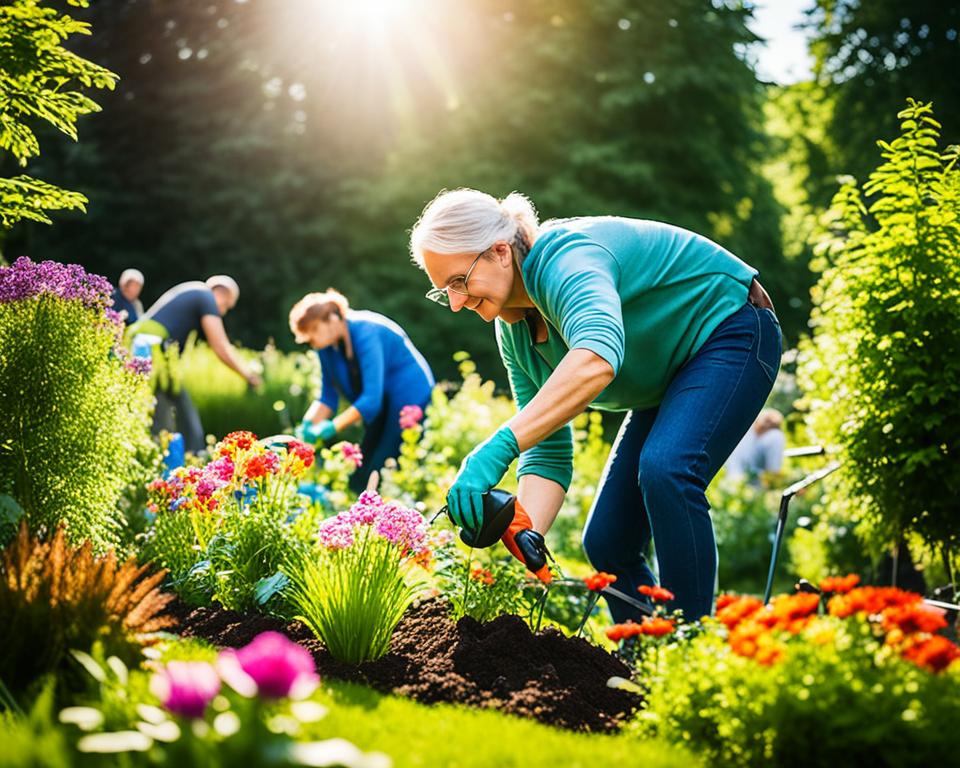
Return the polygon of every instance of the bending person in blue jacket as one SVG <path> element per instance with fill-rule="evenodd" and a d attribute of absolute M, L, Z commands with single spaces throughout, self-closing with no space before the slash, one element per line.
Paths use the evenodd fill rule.
<path fill-rule="evenodd" d="M 400 410 L 405 406 L 414 405 L 425 408 L 429 401 L 435 381 L 429 365 L 403 330 L 392 320 L 376 312 L 351 310 L 345 297 L 333 289 L 323 293 L 310 293 L 295 304 L 289 315 L 290 328 L 298 342 L 306 342 L 317 351 L 321 366 L 322 382 L 320 396 L 307 410 L 301 426 L 305 440 L 331 443 L 339 432 L 360 421 L 366 426 L 361 448 L 365 460 L 351 478 L 351 487 L 356 493 L 364 489 L 373 470 L 379 470 L 389 458 L 398 456 L 401 444 Z M 338 415 L 337 408 L 341 397 L 352 404 Z"/>

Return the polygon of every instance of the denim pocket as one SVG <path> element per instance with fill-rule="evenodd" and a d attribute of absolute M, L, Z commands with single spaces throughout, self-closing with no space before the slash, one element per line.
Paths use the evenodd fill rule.
<path fill-rule="evenodd" d="M 782 334 L 779 323 L 774 312 L 767 308 L 760 308 L 754 307 L 757 319 L 758 327 L 756 343 L 756 355 L 758 363 L 772 384 L 775 380 L 780 366 L 782 351 Z"/>

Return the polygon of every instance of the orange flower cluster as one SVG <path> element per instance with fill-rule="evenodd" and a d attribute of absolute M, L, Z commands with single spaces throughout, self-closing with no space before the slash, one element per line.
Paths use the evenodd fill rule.
<path fill-rule="evenodd" d="M 657 586 L 653 586 L 641 585 L 637 590 L 639 593 L 649 597 L 656 602 L 668 602 L 674 599 L 674 594 L 670 591 L 664 588 Z"/>
<path fill-rule="evenodd" d="M 237 450 L 247 451 L 257 442 L 257 437 L 254 433 L 247 431 L 235 431 L 224 437 L 221 441 L 217 451 L 218 455 L 233 458 L 235 457 Z"/>
<path fill-rule="evenodd" d="M 597 572 L 584 578 L 585 585 L 592 591 L 599 592 L 611 584 L 617 581 L 617 576 L 604 572 Z"/>
<path fill-rule="evenodd" d="M 670 634 L 676 629 L 674 620 L 658 617 L 646 617 L 640 624 L 630 621 L 607 628 L 606 634 L 609 639 L 617 643 L 628 638 L 643 635 L 654 637 L 659 637 Z"/>
<path fill-rule="evenodd" d="M 824 593 L 848 593 L 859 583 L 860 577 L 855 574 L 851 574 L 841 577 L 827 577 L 820 582 L 819 589 Z"/>
<path fill-rule="evenodd" d="M 941 671 L 960 658 L 960 647 L 935 633 L 948 626 L 943 610 L 924 604 L 921 595 L 890 587 L 855 587 L 857 577 L 850 576 L 822 582 L 821 589 L 835 594 L 828 602 L 829 615 L 839 619 L 862 616 L 884 636 L 885 644 L 894 648 L 906 659 L 933 672 Z M 820 598 L 817 594 L 800 593 L 776 597 L 768 607 L 755 597 L 723 595 L 718 598 L 716 618 L 729 629 L 728 643 L 735 653 L 768 665 L 776 663 L 786 652 L 783 633 L 797 635 L 809 626 L 818 610 Z M 823 642 L 815 637 L 810 637 L 811 642 Z"/>
<path fill-rule="evenodd" d="M 490 570 L 479 566 L 475 566 L 470 573 L 470 578 L 478 582 L 489 586 L 495 583 L 495 578 Z"/>

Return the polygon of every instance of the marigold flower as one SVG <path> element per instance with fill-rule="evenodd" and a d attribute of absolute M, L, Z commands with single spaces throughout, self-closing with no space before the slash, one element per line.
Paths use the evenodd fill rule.
<path fill-rule="evenodd" d="M 883 627 L 887 630 L 898 629 L 905 635 L 920 633 L 934 633 L 949 626 L 945 616 L 945 610 L 920 603 L 913 603 L 908 605 L 894 606 L 886 609 L 883 613 Z"/>
<path fill-rule="evenodd" d="M 892 587 L 860 587 L 852 590 L 846 594 L 836 595 L 829 600 L 828 611 L 831 615 L 844 618 L 860 613 L 871 615 L 882 613 L 886 608 L 905 605 L 922 601 L 922 596 L 916 593 L 909 592 Z"/>
<path fill-rule="evenodd" d="M 656 602 L 668 602 L 674 599 L 675 595 L 667 589 L 657 586 L 653 586 L 641 585 L 637 590 L 639 593 L 649 597 Z"/>
<path fill-rule="evenodd" d="M 929 638 L 912 645 L 904 651 L 903 656 L 910 661 L 935 673 L 943 671 L 960 658 L 960 648 L 943 636 L 934 635 Z"/>
<path fill-rule="evenodd" d="M 764 607 L 762 601 L 756 598 L 748 596 L 742 596 L 726 604 L 722 609 L 717 612 L 716 617 L 731 630 L 735 627 L 744 619 Z"/>
<path fill-rule="evenodd" d="M 856 574 L 851 574 L 841 577 L 827 577 L 820 582 L 819 589 L 824 593 L 848 593 L 859 583 L 860 577 Z"/>
<path fill-rule="evenodd" d="M 733 593 L 723 593 L 716 598 L 716 611 L 720 611 L 741 598 L 739 596 Z"/>
<path fill-rule="evenodd" d="M 820 599 L 819 595 L 810 593 L 799 593 L 791 595 L 782 595 L 775 598 L 769 609 L 773 622 L 765 621 L 771 626 L 775 626 L 789 631 L 796 635 L 808 623 L 808 619 L 816 612 L 819 606 Z"/>
<path fill-rule="evenodd" d="M 670 634 L 675 630 L 675 621 L 659 617 L 646 617 L 640 625 L 640 632 L 645 635 L 658 637 Z"/>
<path fill-rule="evenodd" d="M 642 634 L 641 625 L 632 621 L 628 621 L 624 623 L 613 625 L 605 630 L 605 634 L 611 641 L 618 642 Z"/>
<path fill-rule="evenodd" d="M 617 581 L 617 576 L 604 572 L 596 572 L 584 578 L 585 585 L 592 591 L 599 592 L 611 584 Z"/>
<path fill-rule="evenodd" d="M 771 643 L 758 648 L 754 657 L 757 662 L 766 666 L 771 666 L 783 658 L 785 652 L 782 646 L 778 644 Z"/>

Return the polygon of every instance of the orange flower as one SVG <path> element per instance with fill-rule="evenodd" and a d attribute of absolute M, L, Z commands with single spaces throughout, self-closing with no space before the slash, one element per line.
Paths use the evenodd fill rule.
<path fill-rule="evenodd" d="M 883 613 L 883 628 L 889 631 L 896 628 L 905 635 L 920 633 L 934 633 L 948 626 L 944 610 L 919 603 L 912 603 L 907 605 L 895 606 L 886 609 Z"/>
<path fill-rule="evenodd" d="M 764 607 L 762 601 L 756 598 L 747 596 L 743 596 L 725 604 L 723 608 L 717 612 L 717 618 L 730 629 L 734 628 L 744 619 Z"/>
<path fill-rule="evenodd" d="M 784 652 L 783 647 L 778 644 L 770 644 L 759 648 L 754 656 L 757 662 L 766 666 L 771 666 L 783 658 Z"/>
<path fill-rule="evenodd" d="M 618 624 L 612 626 L 606 629 L 605 633 L 609 639 L 615 642 L 619 642 L 625 639 L 636 636 L 643 633 L 640 625 L 628 620 L 626 623 Z"/>
<path fill-rule="evenodd" d="M 641 585 L 637 590 L 639 593 L 649 597 L 656 602 L 668 602 L 674 599 L 674 594 L 667 589 L 657 586 L 653 586 Z"/>
<path fill-rule="evenodd" d="M 810 593 L 799 593 L 792 595 L 784 595 L 776 597 L 769 609 L 772 620 L 763 616 L 763 622 L 769 626 L 787 630 L 793 634 L 798 634 L 809 622 L 819 605 L 820 599 L 819 595 Z"/>
<path fill-rule="evenodd" d="M 491 571 L 476 565 L 471 572 L 470 578 L 488 586 L 494 584 L 495 579 Z"/>
<path fill-rule="evenodd" d="M 658 637 L 670 634 L 675 630 L 675 623 L 673 620 L 656 617 L 646 617 L 640 626 L 640 633 L 651 636 Z"/>
<path fill-rule="evenodd" d="M 719 611 L 740 599 L 740 596 L 733 593 L 725 593 L 718 596 L 716 602 L 716 610 Z"/>
<path fill-rule="evenodd" d="M 854 589 L 847 594 L 837 595 L 831 598 L 828 604 L 828 610 L 830 614 L 841 618 L 845 618 L 858 613 L 864 613 L 871 615 L 882 613 L 886 608 L 907 605 L 919 602 L 923 599 L 921 595 L 891 587 L 861 587 Z"/>
<path fill-rule="evenodd" d="M 757 651 L 760 637 L 766 633 L 765 627 L 753 621 L 741 621 L 730 633 L 728 642 L 734 652 L 745 657 L 753 657 Z"/>
<path fill-rule="evenodd" d="M 948 639 L 937 634 L 927 639 L 912 645 L 903 653 L 904 657 L 914 663 L 935 673 L 943 671 L 960 658 L 960 649 Z"/>
<path fill-rule="evenodd" d="M 819 587 L 822 593 L 848 593 L 859 583 L 860 577 L 854 573 L 843 577 L 827 577 L 821 581 Z"/>
<path fill-rule="evenodd" d="M 229 434 L 222 440 L 218 451 L 221 456 L 228 456 L 233 457 L 237 450 L 247 450 L 251 448 L 257 440 L 256 434 L 248 431 L 236 431 Z"/>
<path fill-rule="evenodd" d="M 584 582 L 588 589 L 599 592 L 611 584 L 617 581 L 617 576 L 601 571 L 585 577 Z"/>

